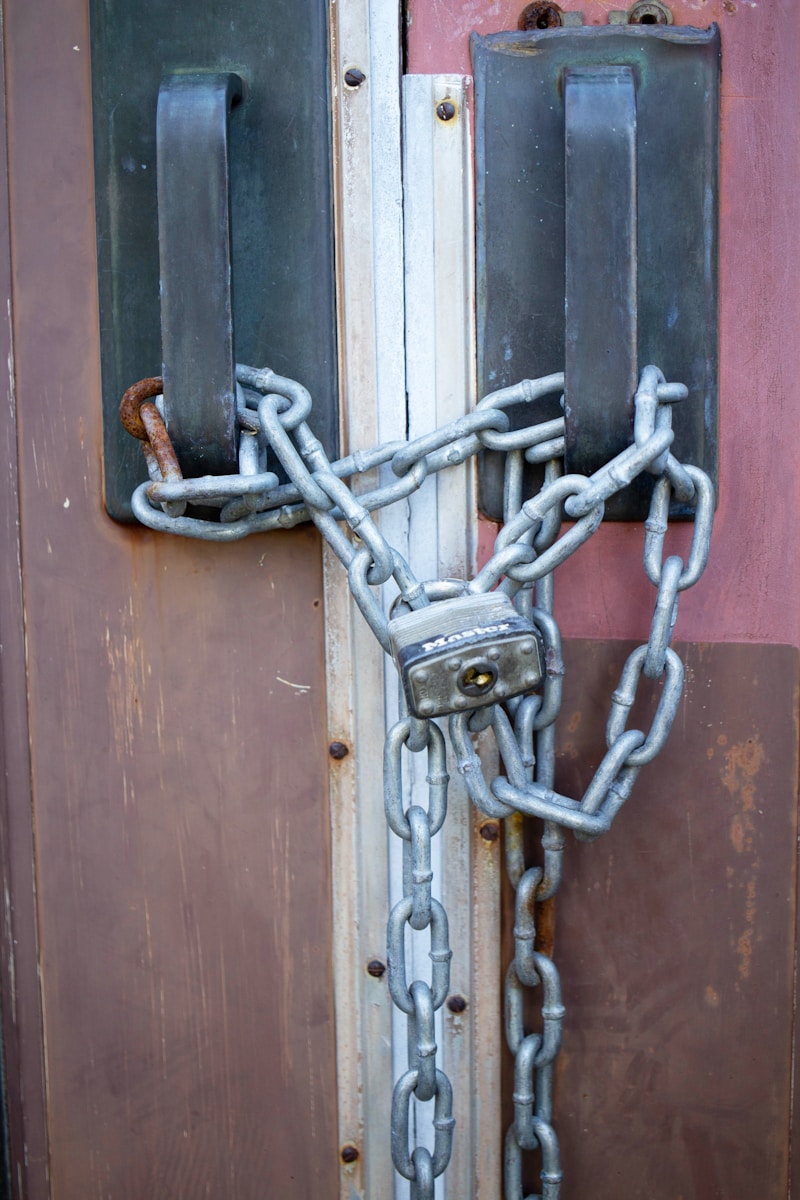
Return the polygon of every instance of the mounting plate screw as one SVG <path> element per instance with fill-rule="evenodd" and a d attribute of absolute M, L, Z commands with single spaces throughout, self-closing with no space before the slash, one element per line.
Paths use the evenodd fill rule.
<path fill-rule="evenodd" d="M 336 760 L 340 760 L 346 757 L 349 753 L 349 747 L 344 743 L 340 741 L 332 741 L 329 746 L 329 753 L 330 757 Z"/>
<path fill-rule="evenodd" d="M 368 962 L 366 969 L 369 975 L 374 978 L 381 978 L 387 969 L 385 963 L 378 959 L 373 959 Z"/>
<path fill-rule="evenodd" d="M 347 86 L 351 88 L 357 88 L 365 81 L 366 77 L 364 73 L 357 67 L 353 67 L 347 69 L 344 75 L 344 80 Z"/>
<path fill-rule="evenodd" d="M 353 1144 L 347 1144 L 340 1150 L 340 1158 L 343 1163 L 348 1164 L 355 1162 L 359 1157 L 359 1150 Z"/>
<path fill-rule="evenodd" d="M 467 1007 L 467 1001 L 461 994 L 454 994 L 449 997 L 446 1002 L 448 1008 L 452 1013 L 457 1014 L 463 1013 Z"/>
<path fill-rule="evenodd" d="M 662 25 L 673 25 L 673 15 L 668 6 L 660 0 L 638 0 L 626 10 L 614 10 L 608 13 L 609 24 Z"/>
<path fill-rule="evenodd" d="M 482 824 L 479 829 L 480 836 L 485 840 L 489 842 L 497 840 L 499 833 L 499 827 L 497 823 L 493 821 L 489 821 Z"/>
<path fill-rule="evenodd" d="M 558 4 L 538 1 L 530 3 L 522 10 L 518 22 L 518 29 L 525 31 L 540 30 L 561 27 L 563 23 L 563 14 Z"/>
<path fill-rule="evenodd" d="M 436 109 L 437 116 L 443 121 L 450 121 L 456 115 L 456 108 L 452 102 L 445 100 L 440 103 Z"/>

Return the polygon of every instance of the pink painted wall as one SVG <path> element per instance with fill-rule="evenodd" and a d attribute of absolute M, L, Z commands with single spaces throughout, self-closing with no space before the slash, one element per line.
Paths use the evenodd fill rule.
<path fill-rule="evenodd" d="M 800 290 L 797 283 L 797 241 L 800 222 L 800 124 L 797 120 L 800 31 L 796 0 L 676 0 L 671 6 L 677 23 L 703 26 L 718 21 L 723 39 L 720 270 L 720 498 L 709 566 L 698 587 L 682 596 L 678 637 L 690 641 L 746 641 L 800 644 L 800 539 L 795 531 L 800 498 L 800 435 L 796 414 L 800 408 Z M 655 593 L 641 570 L 642 529 L 634 526 L 608 525 L 558 574 L 556 603 L 566 636 L 632 638 L 646 637 Z M 515 28 L 525 0 L 409 0 L 408 72 L 471 72 L 467 37 L 472 29 L 484 33 Z M 615 0 L 566 0 L 561 7 L 583 11 L 586 24 L 605 24 L 607 10 L 625 7 Z M 685 553 L 692 529 L 677 529 L 669 552 Z M 493 526 L 484 527 L 484 542 L 491 543 Z"/>

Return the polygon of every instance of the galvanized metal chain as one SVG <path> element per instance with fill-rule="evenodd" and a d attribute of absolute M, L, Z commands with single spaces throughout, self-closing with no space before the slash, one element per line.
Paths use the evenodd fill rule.
<path fill-rule="evenodd" d="M 411 1183 L 411 1200 L 425 1200 L 434 1196 L 434 1180 L 443 1173 L 450 1159 L 453 1132 L 452 1089 L 447 1073 L 437 1067 L 434 1021 L 450 990 L 450 952 L 447 915 L 441 903 L 432 897 L 431 840 L 441 829 L 446 816 L 448 781 L 445 742 L 441 731 L 434 722 L 408 716 L 395 724 L 387 735 L 384 754 L 384 804 L 390 830 L 403 839 L 403 896 L 390 912 L 387 935 L 388 985 L 393 1002 L 408 1018 L 408 1068 L 394 1086 L 391 1117 L 391 1153 L 396 1170 Z M 415 804 L 404 811 L 401 758 L 403 747 L 414 753 L 427 753 L 428 811 Z M 408 983 L 407 954 L 411 940 L 406 931 L 429 932 L 431 969 L 431 982 L 419 978 Z M 416 1144 L 409 1150 L 412 1098 L 419 1103 L 434 1102 L 433 1124 L 435 1135 L 433 1154 L 425 1145 Z"/>
<path fill-rule="evenodd" d="M 527 1200 L 559 1200 L 561 1173 L 559 1146 L 552 1122 L 554 1066 L 560 1047 L 563 1012 L 559 974 L 548 952 L 550 908 L 561 881 L 565 829 L 588 842 L 607 830 L 629 795 L 640 769 L 662 750 L 677 711 L 683 683 L 682 663 L 670 646 L 681 592 L 698 581 L 707 561 L 715 498 L 709 478 L 697 467 L 681 465 L 672 454 L 671 404 L 687 397 L 683 384 L 668 384 L 657 367 L 644 368 L 635 400 L 634 443 L 589 477 L 563 473 L 564 418 L 511 431 L 505 409 L 563 389 L 563 374 L 518 383 L 483 398 L 471 414 L 421 438 L 381 446 L 331 462 L 307 423 L 312 401 L 303 385 L 269 371 L 237 367 L 240 473 L 183 480 L 158 409 L 159 379 L 146 379 L 125 393 L 120 414 L 127 429 L 144 442 L 151 482 L 140 485 L 132 498 L 133 513 L 150 528 L 221 542 L 312 520 L 347 569 L 351 593 L 378 640 L 405 676 L 394 627 L 373 589 L 394 581 L 399 610 L 420 616 L 446 601 L 472 598 L 478 605 L 465 612 L 487 613 L 480 596 L 506 597 L 542 645 L 543 677 L 523 673 L 508 687 L 496 684 L 498 648 L 466 678 L 457 649 L 465 639 L 506 636 L 514 622 L 493 616 L 461 626 L 423 644 L 427 651 L 451 654 L 442 671 L 460 672 L 457 699 L 434 711 L 449 716 L 449 737 L 470 797 L 483 814 L 505 820 L 506 866 L 515 893 L 514 956 L 506 977 L 506 1039 L 515 1060 L 514 1119 L 506 1138 L 504 1200 L 524 1200 L 522 1152 L 539 1149 L 542 1193 Z M 394 1086 L 390 1148 L 396 1170 L 411 1183 L 411 1200 L 429 1200 L 450 1159 L 454 1123 L 450 1080 L 436 1061 L 434 1017 L 448 995 L 451 957 L 446 912 L 432 893 L 431 840 L 442 828 L 448 806 L 444 735 L 434 720 L 424 717 L 435 705 L 426 700 L 388 731 L 383 762 L 386 821 L 404 845 L 404 895 L 391 912 L 388 929 L 389 988 L 394 1003 L 408 1017 L 408 1068 Z M 555 723 L 560 709 L 563 668 L 559 630 L 553 614 L 553 572 L 600 527 L 606 501 L 645 471 L 657 476 L 645 530 L 644 572 L 658 590 L 648 641 L 629 656 L 611 700 L 606 730 L 607 751 L 582 797 L 574 799 L 555 790 Z M 505 521 L 490 558 L 472 581 L 418 581 L 410 566 L 384 538 L 370 513 L 409 496 L 434 472 L 463 462 L 483 448 L 505 452 Z M 663 554 L 672 497 L 696 509 L 689 560 Z M 403 808 L 402 750 L 428 755 L 428 805 Z M 656 713 L 647 732 L 625 728 L 643 678 L 661 683 Z M 428 931 L 431 980 L 408 979 L 407 950 L 413 936 Z M 491 728 L 504 772 L 487 781 L 471 735 Z M 411 1100 L 433 1106 L 434 1147 L 411 1141 Z M 527 815 L 543 820 L 541 863 L 525 863 L 520 820 Z M 541 989 L 540 1028 L 525 1031 L 523 990 Z M 544 483 L 536 495 L 523 499 L 524 463 L 545 463 Z M 378 469 L 393 477 L 357 495 L 352 480 Z M 218 509 L 217 521 L 185 513 L 188 504 Z M 522 638 L 519 655 L 533 654 L 533 639 Z M 279 464 L 289 481 L 281 484 L 271 465 Z M 562 535 L 563 516 L 573 522 Z"/>

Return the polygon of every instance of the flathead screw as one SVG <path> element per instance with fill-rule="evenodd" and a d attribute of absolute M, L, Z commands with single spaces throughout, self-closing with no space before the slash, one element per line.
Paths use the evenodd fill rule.
<path fill-rule="evenodd" d="M 445 121 L 450 121 L 455 116 L 456 112 L 454 104 L 449 101 L 443 101 L 436 107 L 436 113 L 440 120 Z"/>

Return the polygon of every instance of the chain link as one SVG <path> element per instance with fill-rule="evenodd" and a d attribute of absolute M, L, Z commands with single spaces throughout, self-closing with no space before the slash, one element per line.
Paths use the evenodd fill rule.
<path fill-rule="evenodd" d="M 667 382 L 658 367 L 645 367 L 635 399 L 634 443 L 589 477 L 563 473 L 564 418 L 510 430 L 506 407 L 528 403 L 564 388 L 563 373 L 521 382 L 483 398 L 471 414 L 410 442 L 393 442 L 331 462 L 307 424 L 312 398 L 302 385 L 266 369 L 238 366 L 239 474 L 183 480 L 159 412 L 159 379 L 146 379 L 127 391 L 121 407 L 126 429 L 143 440 L 150 477 L 131 498 L 135 516 L 150 528 L 208 540 L 226 541 L 311 520 L 347 569 L 351 593 L 382 647 L 391 654 L 387 616 L 375 589 L 392 581 L 398 592 L 394 610 L 410 611 L 458 596 L 504 591 L 538 631 L 545 652 L 541 687 L 504 703 L 449 716 L 449 738 L 469 796 L 481 813 L 504 821 L 507 874 L 515 894 L 514 951 L 505 982 L 505 1034 L 514 1061 L 514 1117 L 505 1140 L 504 1200 L 525 1200 L 523 1154 L 536 1151 L 540 1159 L 541 1194 L 526 1200 L 558 1200 L 562 1175 L 558 1140 L 553 1127 L 553 1084 L 564 1013 L 559 974 L 551 955 L 553 901 L 561 883 L 565 829 L 588 842 L 607 830 L 629 796 L 640 769 L 661 752 L 677 712 L 683 685 L 683 665 L 671 646 L 680 592 L 696 583 L 706 566 L 714 512 L 714 489 L 703 471 L 674 459 L 671 405 L 686 398 L 685 385 Z M 408 1023 L 408 1068 L 394 1084 L 390 1148 L 396 1171 L 411 1184 L 411 1200 L 433 1200 L 435 1183 L 450 1160 L 454 1125 L 451 1082 L 436 1060 L 435 1019 L 449 992 L 451 954 L 446 911 L 434 895 L 431 844 L 447 817 L 446 738 L 436 722 L 406 715 L 388 731 L 384 751 L 384 803 L 388 826 L 403 842 L 403 895 L 390 912 L 387 934 L 389 991 Z M 644 472 L 656 476 L 645 532 L 644 569 L 657 591 L 649 639 L 628 657 L 612 697 L 606 728 L 606 752 L 580 800 L 555 789 L 555 723 L 560 712 L 564 669 L 554 607 L 554 570 L 592 536 L 602 522 L 605 502 Z M 386 541 L 371 514 L 416 492 L 428 477 L 485 449 L 505 452 L 504 523 L 489 559 L 471 581 L 418 581 L 408 563 Z M 664 553 L 672 497 L 696 510 L 689 560 Z M 403 805 L 402 752 L 427 755 L 428 806 Z M 626 729 L 643 677 L 661 689 L 649 730 Z M 474 733 L 491 729 L 504 772 L 488 780 L 472 740 Z M 433 1105 L 433 1150 L 414 1140 L 411 1113 L 414 1105 Z M 541 862 L 525 862 L 522 817 L 541 818 Z M 429 939 L 430 979 L 409 979 L 410 954 L 418 936 Z M 524 463 L 545 463 L 544 483 L 535 497 L 523 497 Z M 538 1029 L 526 1029 L 524 992 L 540 995 Z M 218 510 L 218 520 L 186 514 L 186 506 L 198 502 Z M 358 492 L 358 477 L 380 471 L 379 486 Z M 273 467 L 280 467 L 289 482 L 281 483 Z M 562 535 L 564 515 L 573 522 Z"/>
<path fill-rule="evenodd" d="M 444 735 L 434 722 L 406 716 L 388 731 L 384 752 L 384 802 L 387 821 L 392 832 L 403 839 L 403 896 L 391 910 L 387 933 L 388 986 L 394 1005 L 407 1015 L 408 1041 L 408 1069 L 395 1085 L 392 1107 L 391 1150 L 395 1169 L 412 1184 L 412 1200 L 434 1200 L 434 1180 L 443 1173 L 449 1162 L 453 1136 L 452 1091 L 448 1076 L 436 1065 L 435 1014 L 443 1005 L 449 992 L 451 957 L 447 915 L 441 903 L 432 896 L 431 840 L 441 829 L 446 817 L 448 781 Z M 402 748 L 413 754 L 427 752 L 428 810 L 415 803 L 403 810 Z M 417 1104 L 434 1103 L 433 1120 L 435 1139 L 433 1154 L 422 1144 L 409 1151 L 410 1111 L 412 1097 Z M 429 929 L 431 980 L 414 979 L 409 985 L 407 961 L 412 947 L 412 930 L 421 933 Z"/>

